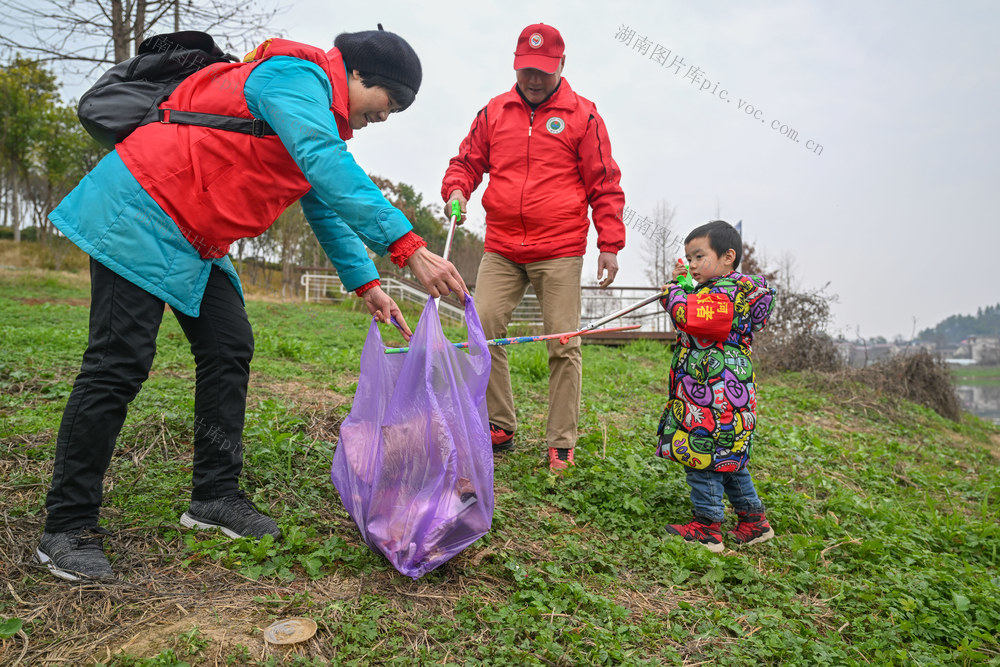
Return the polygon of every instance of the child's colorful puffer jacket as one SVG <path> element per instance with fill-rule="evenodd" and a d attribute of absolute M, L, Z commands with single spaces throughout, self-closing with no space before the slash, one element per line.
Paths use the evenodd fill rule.
<path fill-rule="evenodd" d="M 756 420 L 755 376 L 751 356 L 751 345 L 754 333 L 762 329 L 769 320 L 775 291 L 768 287 L 764 278 L 733 272 L 700 285 L 689 295 L 680 285 L 671 284 L 661 303 L 669 313 L 678 331 L 678 338 L 671 364 L 669 398 L 659 424 L 657 454 L 696 469 L 718 472 L 735 472 L 745 467 L 750 457 Z M 717 325 L 720 319 L 731 322 L 728 332 L 717 335 L 715 339 L 691 332 L 703 332 L 706 325 Z"/>

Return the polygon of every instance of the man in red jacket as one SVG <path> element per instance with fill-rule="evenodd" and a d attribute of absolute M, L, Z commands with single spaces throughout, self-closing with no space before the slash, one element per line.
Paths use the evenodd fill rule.
<path fill-rule="evenodd" d="M 475 301 L 487 338 L 504 337 L 513 311 L 531 284 L 540 302 L 545 334 L 579 329 L 581 308 L 581 272 L 589 228 L 588 205 L 598 234 L 598 279 L 602 287 L 610 285 L 618 272 L 617 253 L 624 247 L 625 229 L 620 216 L 624 205 L 619 168 L 612 157 L 608 133 L 592 102 L 576 94 L 561 75 L 565 61 L 563 38 L 554 27 L 534 23 L 520 33 L 515 54 L 516 85 L 481 109 L 443 177 L 442 196 L 448 202 L 459 201 L 464 214 L 466 202 L 487 172 L 491 177 L 482 201 L 486 212 L 485 254 L 476 280 Z M 577 336 L 566 345 L 549 340 L 549 414 L 546 434 L 550 469 L 559 471 L 573 464 L 573 449 L 576 443 L 582 376 L 580 340 Z M 492 365 L 487 401 L 494 452 L 512 449 L 516 419 L 505 347 L 491 347 Z"/>

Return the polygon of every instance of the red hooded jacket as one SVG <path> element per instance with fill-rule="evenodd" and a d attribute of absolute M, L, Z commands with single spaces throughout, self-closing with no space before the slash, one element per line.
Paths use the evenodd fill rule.
<path fill-rule="evenodd" d="M 588 212 L 589 205 L 598 234 L 597 244 L 600 251 L 618 253 L 625 245 L 625 228 L 621 217 L 624 201 L 618 166 L 612 157 L 609 138 L 603 121 L 592 102 L 575 93 L 564 77 L 551 97 L 533 111 L 514 86 L 510 91 L 491 100 L 478 114 L 457 155 L 452 158 L 443 180 L 442 195 L 446 202 L 456 188 L 468 198 L 482 180 L 484 172 L 491 178 L 482 200 L 486 213 L 485 249 L 518 263 L 584 255 L 589 227 Z"/>

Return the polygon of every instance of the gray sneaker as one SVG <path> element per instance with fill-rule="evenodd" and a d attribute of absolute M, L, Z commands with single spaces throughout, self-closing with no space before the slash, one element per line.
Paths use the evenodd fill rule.
<path fill-rule="evenodd" d="M 217 528 L 231 538 L 252 537 L 259 539 L 267 535 L 272 535 L 275 540 L 281 540 L 282 534 L 275 521 L 261 512 L 256 507 L 246 496 L 244 492 L 240 491 L 234 495 L 202 501 L 192 500 L 188 511 L 181 516 L 180 522 L 183 526 L 191 528 Z"/>
<path fill-rule="evenodd" d="M 82 579 L 111 580 L 115 578 L 103 550 L 103 538 L 111 533 L 103 528 L 91 527 L 56 533 L 44 533 L 36 552 L 37 560 L 45 566 L 56 576 L 69 581 L 78 581 Z"/>

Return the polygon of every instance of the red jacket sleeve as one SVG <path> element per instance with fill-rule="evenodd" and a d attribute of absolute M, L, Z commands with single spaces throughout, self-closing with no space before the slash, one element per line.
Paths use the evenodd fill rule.
<path fill-rule="evenodd" d="M 601 252 L 618 252 L 625 246 L 625 226 L 622 220 L 625 197 L 620 185 L 620 169 L 611 154 L 611 144 L 603 121 L 594 108 L 589 118 L 585 135 L 580 143 L 578 151 L 578 169 L 586 190 L 588 202 L 592 210 L 592 218 L 598 233 L 597 245 Z"/>
<path fill-rule="evenodd" d="M 456 189 L 460 189 L 467 200 L 481 182 L 484 174 L 488 172 L 489 162 L 489 142 L 487 122 L 487 108 L 483 107 L 478 113 L 472 125 L 469 133 L 461 143 L 458 154 L 450 160 L 442 184 L 442 199 L 447 202 L 451 193 Z"/>

